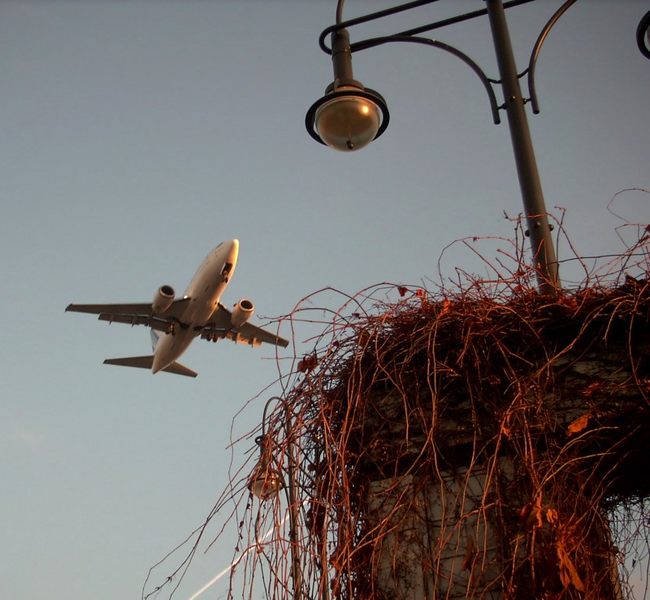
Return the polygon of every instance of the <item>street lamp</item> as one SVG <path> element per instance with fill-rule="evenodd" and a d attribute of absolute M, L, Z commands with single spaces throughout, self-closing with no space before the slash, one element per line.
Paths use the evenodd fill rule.
<path fill-rule="evenodd" d="M 560 285 L 557 260 L 544 200 L 538 171 L 524 107 L 529 100 L 535 113 L 539 112 L 534 81 L 534 69 L 539 52 L 550 30 L 561 16 L 576 0 L 566 0 L 546 24 L 533 47 L 528 66 L 521 74 L 517 72 L 505 16 L 505 9 L 535 0 L 485 0 L 486 8 L 431 23 L 391 35 L 366 39 L 350 44 L 348 31 L 351 27 L 439 1 L 435 0 L 416 0 L 346 21 L 342 20 L 343 0 L 338 0 L 336 22 L 321 33 L 319 43 L 322 50 L 332 56 L 334 71 L 334 81 L 326 90 L 325 96 L 313 104 L 306 114 L 306 129 L 315 140 L 342 151 L 358 150 L 380 136 L 388 126 L 389 114 L 385 101 L 380 94 L 363 86 L 352 78 L 351 56 L 353 52 L 393 42 L 411 42 L 439 48 L 463 60 L 479 77 L 488 94 L 494 122 L 500 123 L 499 110 L 506 110 L 527 224 L 526 233 L 530 238 L 540 292 L 551 295 L 556 294 Z M 500 76 L 499 80 L 488 78 L 478 64 L 458 49 L 436 40 L 420 36 L 421 33 L 488 14 Z M 525 100 L 520 90 L 519 79 L 527 75 L 530 98 Z M 501 85 L 505 102 L 498 106 L 494 89 L 494 85 Z M 324 41 L 331 35 L 331 48 Z"/>
<path fill-rule="evenodd" d="M 276 496 L 285 486 L 282 474 L 272 463 L 272 453 L 278 447 L 266 431 L 267 412 L 271 402 L 278 402 L 282 404 L 285 418 L 283 423 L 286 442 L 284 449 L 287 457 L 289 528 L 289 537 L 292 566 L 291 570 L 294 600 L 302 600 L 302 574 L 300 566 L 299 548 L 297 538 L 298 512 L 295 473 L 295 459 L 293 449 L 291 407 L 285 399 L 277 396 L 269 398 L 264 407 L 262 422 L 262 434 L 255 440 L 260 448 L 260 457 L 248 480 L 248 490 L 262 501 L 268 500 Z"/>
<path fill-rule="evenodd" d="M 248 488 L 250 492 L 261 500 L 265 501 L 274 497 L 284 488 L 284 481 L 280 472 L 272 464 L 272 455 L 273 447 L 271 438 L 265 434 L 254 439 L 260 449 L 260 457 L 258 462 L 252 472 L 248 482 Z"/>
<path fill-rule="evenodd" d="M 389 120 L 388 108 L 382 96 L 373 90 L 365 88 L 361 83 L 353 79 L 349 35 L 346 29 L 339 29 L 332 33 L 332 56 L 334 75 L 334 81 L 326 88 L 324 96 L 313 104 L 306 116 L 306 123 L 308 131 L 313 138 L 335 149 L 343 151 L 351 151 L 360 149 L 381 135 L 387 127 Z"/>

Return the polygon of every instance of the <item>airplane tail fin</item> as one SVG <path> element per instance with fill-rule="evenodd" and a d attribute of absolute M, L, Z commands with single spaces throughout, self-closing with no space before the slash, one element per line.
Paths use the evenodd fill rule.
<path fill-rule="evenodd" d="M 153 354 L 148 356 L 140 356 L 108 359 L 104 360 L 104 364 L 150 369 L 152 368 L 153 362 Z M 177 362 L 172 363 L 161 371 L 191 377 L 196 377 L 197 373 L 194 371 Z"/>

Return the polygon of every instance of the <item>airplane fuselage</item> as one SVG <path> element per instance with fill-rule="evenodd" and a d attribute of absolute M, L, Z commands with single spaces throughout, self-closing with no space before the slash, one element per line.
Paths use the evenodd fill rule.
<path fill-rule="evenodd" d="M 183 296 L 190 299 L 173 332 L 161 335 L 155 348 L 152 368 L 153 374 L 164 369 L 178 359 L 188 347 L 196 336 L 200 334 L 201 326 L 207 323 L 219 305 L 220 298 L 235 270 L 238 256 L 239 242 L 235 239 L 222 243 L 209 253 L 197 270 Z"/>

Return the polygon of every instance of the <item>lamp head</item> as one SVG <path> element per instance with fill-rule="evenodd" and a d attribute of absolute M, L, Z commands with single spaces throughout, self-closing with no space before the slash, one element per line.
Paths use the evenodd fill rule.
<path fill-rule="evenodd" d="M 332 32 L 332 58 L 334 74 L 334 81 L 327 88 L 323 97 L 315 102 L 307 112 L 305 122 L 308 133 L 317 141 L 335 149 L 348 152 L 362 148 L 381 135 L 388 125 L 389 114 L 386 102 L 380 94 L 365 87 L 353 78 L 351 51 L 348 31 L 342 27 Z"/>
<path fill-rule="evenodd" d="M 247 485 L 250 492 L 261 500 L 267 500 L 277 495 L 284 487 L 284 481 L 281 474 L 272 464 L 272 442 L 268 435 L 264 434 L 255 439 L 256 444 L 260 447 L 260 457 L 249 478 Z"/>
<path fill-rule="evenodd" d="M 389 112 L 385 101 L 381 95 L 373 90 L 364 87 L 356 81 L 349 80 L 339 83 L 335 82 L 326 89 L 325 95 L 313 104 L 307 113 L 305 123 L 308 133 L 317 141 L 340 151 L 353 151 L 362 148 L 381 135 L 385 130 L 389 121 Z"/>
<path fill-rule="evenodd" d="M 261 500 L 267 500 L 277 495 L 284 487 L 284 482 L 282 477 L 278 471 L 269 466 L 265 469 L 256 469 L 248 482 L 248 488 L 250 492 Z"/>

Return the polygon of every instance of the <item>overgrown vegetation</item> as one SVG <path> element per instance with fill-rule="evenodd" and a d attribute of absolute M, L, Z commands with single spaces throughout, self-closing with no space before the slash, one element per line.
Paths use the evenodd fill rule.
<path fill-rule="evenodd" d="M 211 518 L 235 499 L 233 515 L 241 535 L 234 557 L 241 579 L 230 579 L 233 597 L 292 598 L 295 577 L 305 599 L 360 600 L 398 598 L 497 598 L 596 599 L 629 597 L 626 564 L 647 558 L 649 478 L 645 469 L 650 451 L 650 237 L 642 227 L 636 243 L 579 287 L 551 298 L 537 293 L 531 271 L 522 261 L 523 235 L 514 240 L 509 269 L 502 260 L 489 280 L 463 275 L 458 284 L 437 289 L 383 284 L 346 298 L 341 308 L 320 323 L 324 329 L 314 341 L 314 352 L 295 361 L 284 382 L 286 392 L 267 417 L 264 469 L 269 479 L 282 472 L 287 487 L 287 466 L 294 466 L 295 519 L 290 519 L 288 493 L 260 502 L 247 491 L 254 454 L 236 475 L 204 525 L 188 541 L 191 550 L 164 585 L 174 584 L 190 562 Z M 312 323 L 317 296 L 302 303 L 287 319 Z"/>

